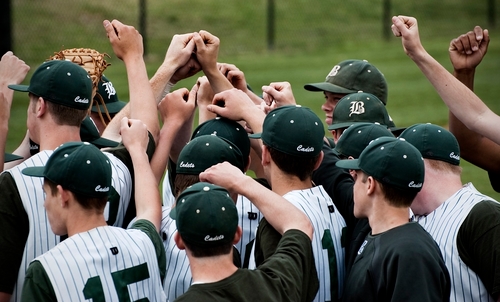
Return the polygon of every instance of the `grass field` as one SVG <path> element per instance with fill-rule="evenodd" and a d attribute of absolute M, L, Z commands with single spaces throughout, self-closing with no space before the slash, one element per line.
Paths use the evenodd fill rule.
<path fill-rule="evenodd" d="M 335 63 L 350 58 L 365 59 L 371 62 L 385 74 L 389 87 L 388 110 L 398 126 L 407 126 L 420 122 L 429 122 L 447 126 L 447 109 L 420 71 L 404 53 L 398 38 L 382 39 L 381 0 L 373 1 L 366 0 L 337 2 L 320 0 L 308 1 L 303 0 L 285 1 L 276 4 L 276 40 L 274 50 L 267 50 L 265 40 L 265 10 L 267 1 L 207 1 L 199 0 L 187 1 L 148 1 L 147 68 L 151 77 L 163 58 L 172 34 L 207 29 L 221 38 L 219 61 L 236 64 L 245 74 L 248 82 L 255 89 L 274 81 L 290 81 L 298 102 L 311 108 L 321 117 L 322 94 L 304 91 L 303 84 L 322 81 Z M 103 2 L 95 0 L 75 2 L 72 10 L 59 10 L 67 3 L 62 0 L 38 1 L 20 0 L 14 3 L 14 15 L 15 53 L 33 66 L 28 78 L 39 63 L 55 51 L 63 48 L 88 46 L 112 54 L 101 25 L 102 20 L 115 18 L 137 27 L 137 1 L 128 0 Z M 486 1 L 445 0 L 441 1 L 422 0 L 417 2 L 392 1 L 392 13 L 418 16 L 423 44 L 436 59 L 451 70 L 447 50 L 450 39 L 472 29 L 474 25 L 486 26 Z M 476 92 L 494 111 L 500 113 L 500 104 L 497 100 L 500 95 L 499 75 L 500 65 L 500 31 L 490 27 L 491 42 L 488 53 L 476 75 Z M 7 150 L 11 151 L 18 145 L 25 132 L 27 96 L 17 92 L 12 110 Z M 490 186 L 485 172 L 463 161 L 463 180 L 473 182 L 480 191 L 500 199 L 500 194 L 494 193 Z M 121 99 L 128 100 L 128 91 L 124 66 L 120 61 L 112 56 L 106 75 L 113 81 Z M 177 87 L 191 87 L 196 79 L 192 78 L 179 83 Z M 383 20 L 386 27 L 390 27 L 390 20 Z"/>

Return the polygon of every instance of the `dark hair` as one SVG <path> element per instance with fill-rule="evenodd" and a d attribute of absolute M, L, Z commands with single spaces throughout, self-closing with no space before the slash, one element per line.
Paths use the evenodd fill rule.
<path fill-rule="evenodd" d="M 387 184 L 385 184 L 375 179 L 379 183 L 382 192 L 389 203 L 391 205 L 395 207 L 409 207 L 418 193 L 418 191 L 414 190 L 406 190 Z M 364 184 L 367 181 L 368 175 L 364 172 L 361 180 Z"/>
<path fill-rule="evenodd" d="M 191 244 L 185 241 L 184 242 L 185 246 L 190 250 L 193 256 L 194 257 L 199 258 L 216 256 L 225 255 L 229 254 L 233 247 L 232 241 L 222 244 L 215 246 L 208 247 L 206 246 L 200 246 L 195 244 Z"/>
<path fill-rule="evenodd" d="M 174 186 L 175 187 L 174 196 L 177 198 L 179 195 L 181 193 L 188 187 L 196 183 L 200 182 L 198 173 L 194 175 L 192 174 L 177 174 L 175 175 Z"/>
<path fill-rule="evenodd" d="M 88 113 L 88 111 L 86 110 L 77 109 L 55 103 L 49 100 L 44 98 L 46 102 L 48 111 L 53 118 L 56 124 L 60 125 L 64 125 L 80 127 L 81 123 Z"/>
<path fill-rule="evenodd" d="M 272 160 L 277 164 L 278 168 L 287 174 L 292 175 L 298 177 L 302 181 L 306 180 L 307 178 L 311 177 L 315 167 L 320 154 L 313 157 L 300 157 L 286 154 L 270 147 L 266 146 L 270 153 Z"/>
<path fill-rule="evenodd" d="M 82 207 L 87 210 L 95 210 L 96 213 L 102 213 L 105 207 L 108 200 L 108 196 L 102 197 L 90 197 L 71 191 L 75 199 Z M 46 178 L 44 178 L 44 182 L 49 186 L 51 192 L 49 193 L 54 197 L 57 193 L 57 184 L 53 182 Z"/>

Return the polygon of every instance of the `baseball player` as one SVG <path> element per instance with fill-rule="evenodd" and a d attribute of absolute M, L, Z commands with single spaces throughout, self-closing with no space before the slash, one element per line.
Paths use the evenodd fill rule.
<path fill-rule="evenodd" d="M 53 232 L 49 226 L 43 204 L 44 196 L 42 179 L 28 177 L 20 172 L 26 167 L 44 165 L 55 148 L 67 141 L 80 141 L 80 124 L 86 115 L 90 105 L 92 89 L 91 82 L 86 71 L 72 62 L 55 60 L 43 63 L 34 73 L 29 86 L 11 85 L 11 89 L 29 92 L 30 101 L 28 109 L 28 130 L 34 140 L 40 143 L 40 152 L 22 163 L 0 175 L 0 190 L 4 193 L 0 194 L 0 227 L 2 234 L 0 238 L 0 265 L 2 272 L 0 279 L 0 289 L 6 300 L 19 301 L 26 270 L 31 260 L 46 252 L 60 242 L 60 237 Z M 142 58 L 142 44 L 139 33 L 132 27 L 127 26 L 115 20 L 111 24 L 108 20 L 104 24 L 116 55 L 124 61 L 131 83 L 131 116 L 144 122 L 151 134 L 148 155 L 152 155 L 154 143 L 159 127 L 156 115 L 156 106 Z M 112 186 L 116 192 L 109 193 L 119 195 L 120 202 L 117 206 L 111 205 L 103 210 L 111 217 L 116 217 L 114 225 L 121 225 L 125 220 L 127 206 L 131 198 L 132 186 L 132 177 L 131 172 L 132 162 L 128 151 L 123 147 L 106 154 L 112 166 Z"/>
<path fill-rule="evenodd" d="M 498 265 L 500 258 L 500 204 L 495 200 L 478 192 L 471 183 L 463 185 L 461 181 L 460 154 L 458 142 L 452 133 L 439 126 L 430 124 L 417 124 L 407 128 L 400 136 L 413 145 L 421 152 L 425 165 L 425 180 L 422 190 L 417 195 L 411 207 L 419 224 L 436 240 L 444 257 L 446 265 L 451 273 L 451 301 L 497 301 L 500 293 L 500 281 L 498 277 Z"/>
<path fill-rule="evenodd" d="M 46 196 L 44 205 L 52 231 L 58 235 L 68 234 L 68 238 L 31 262 L 27 270 L 22 295 L 22 301 L 82 301 L 87 299 L 106 301 L 135 301 L 141 299 L 152 301 L 165 301 L 165 295 L 162 289 L 162 280 L 165 270 L 165 255 L 158 232 L 160 226 L 161 204 L 159 193 L 146 151 L 149 139 L 146 126 L 140 120 L 130 120 L 123 118 L 121 132 L 123 143 L 129 151 L 134 167 L 137 220 L 129 230 L 108 226 L 103 215 L 111 185 L 112 169 L 110 159 L 91 143 L 71 142 L 63 144 L 54 151 L 44 166 L 28 167 L 22 170 L 23 175 L 43 177 Z"/>
<path fill-rule="evenodd" d="M 323 155 L 321 151 L 324 135 L 324 129 L 320 120 L 310 109 L 299 106 L 283 106 L 269 112 L 264 121 L 262 133 L 251 135 L 250 138 L 261 138 L 264 146 L 262 150 L 262 164 L 268 180 L 272 185 L 272 190 L 282 196 L 302 211 L 309 217 L 314 229 L 313 250 L 320 286 L 314 301 L 330 301 L 339 299 L 342 290 L 345 274 L 344 257 L 344 249 L 341 243 L 341 237 L 345 222 L 328 195 L 321 186 L 312 186 L 311 179 L 312 171 L 320 164 Z M 265 216 L 258 225 L 255 243 L 255 266 L 259 266 L 275 252 L 281 236 L 268 222 Z"/>
<path fill-rule="evenodd" d="M 182 192 L 177 199 L 177 204 L 170 214 L 175 220 L 178 231 L 175 236 L 176 243 L 180 249 L 185 249 L 188 256 L 193 277 L 193 284 L 184 295 L 180 296 L 176 301 L 311 301 L 315 295 L 318 288 L 318 282 L 311 245 L 312 227 L 306 216 L 299 210 L 276 193 L 272 192 L 242 173 L 239 169 L 226 162 L 212 167 L 199 175 L 204 180 L 214 182 L 228 188 L 229 192 L 218 186 L 200 182 Z M 269 218 L 269 222 L 283 235 L 276 253 L 264 264 L 256 270 L 239 269 L 232 263 L 232 245 L 238 241 L 242 231 L 237 224 L 237 211 L 230 195 L 244 195 L 249 199 Z"/>
<path fill-rule="evenodd" d="M 450 277 L 440 251 L 432 237 L 418 224 L 408 220 L 409 207 L 417 193 L 421 190 L 424 179 L 424 163 L 420 153 L 416 148 L 404 140 L 390 137 L 381 137 L 371 142 L 363 151 L 358 159 L 337 161 L 336 165 L 342 168 L 355 170 L 354 202 L 354 215 L 359 218 L 367 217 L 371 227 L 371 231 L 357 252 L 357 256 L 347 279 L 343 297 L 344 301 L 450 301 Z"/>
<path fill-rule="evenodd" d="M 226 161 L 237 167 L 242 171 L 245 171 L 244 161 L 240 150 L 233 144 L 229 141 L 217 136 L 211 135 L 202 135 L 194 138 L 185 146 L 179 155 L 176 170 L 175 186 L 177 191 L 181 193 L 188 187 L 199 182 L 199 173 L 216 164 Z M 187 291 L 192 282 L 192 277 L 189 268 L 189 263 L 184 250 L 178 249 L 174 239 L 174 235 L 177 231 L 177 226 L 168 215 L 171 207 L 164 207 L 161 231 L 164 236 L 164 245 L 168 259 L 173 259 L 167 263 L 167 268 L 165 286 L 165 290 L 169 300 L 173 300 Z M 241 267 L 241 262 L 240 255 L 235 255 L 237 259 L 236 263 Z M 250 230 L 247 230 L 245 235 L 249 236 Z M 237 202 L 243 199 L 239 196 Z"/>

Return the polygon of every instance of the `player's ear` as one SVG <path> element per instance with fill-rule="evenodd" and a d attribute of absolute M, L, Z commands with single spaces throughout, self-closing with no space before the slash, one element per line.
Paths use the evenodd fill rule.
<path fill-rule="evenodd" d="M 67 190 L 64 189 L 61 185 L 57 185 L 57 198 L 59 199 L 61 206 L 62 207 L 66 207 L 71 194 L 71 192 Z"/>
<path fill-rule="evenodd" d="M 324 156 L 324 152 L 322 151 L 321 151 L 315 164 L 314 169 L 313 171 L 319 168 L 320 165 L 322 161 Z"/>
<path fill-rule="evenodd" d="M 43 116 L 46 113 L 47 109 L 47 101 L 45 101 L 41 96 L 40 98 L 39 96 L 38 101 L 36 104 L 36 116 L 39 117 Z"/>
<path fill-rule="evenodd" d="M 233 240 L 233 244 L 237 244 L 240 240 L 242 235 L 242 228 L 239 226 L 238 226 L 235 233 Z"/>
<path fill-rule="evenodd" d="M 262 145 L 262 158 L 261 162 L 262 166 L 268 166 L 271 160 L 270 153 L 267 147 L 268 146 Z"/>
<path fill-rule="evenodd" d="M 368 176 L 367 179 L 367 194 L 370 195 L 374 193 L 375 192 L 375 188 L 379 185 L 378 184 L 372 176 Z"/>
<path fill-rule="evenodd" d="M 180 250 L 184 250 L 185 248 L 184 242 L 183 241 L 179 233 L 180 232 L 175 232 L 174 235 L 174 240 L 176 244 L 176 245 Z"/>

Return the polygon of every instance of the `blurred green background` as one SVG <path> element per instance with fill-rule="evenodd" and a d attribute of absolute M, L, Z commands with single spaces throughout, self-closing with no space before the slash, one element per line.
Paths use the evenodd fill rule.
<path fill-rule="evenodd" d="M 390 29 L 391 19 L 383 17 L 383 0 L 334 1 L 330 0 L 301 0 L 275 1 L 275 37 L 273 50 L 267 48 L 267 7 L 270 0 L 257 0 L 251 1 L 193 0 L 145 1 L 146 7 L 146 61 L 150 78 L 161 63 L 173 35 L 205 29 L 221 39 L 219 61 L 236 64 L 245 73 L 248 83 L 258 92 L 261 86 L 276 81 L 289 81 L 298 102 L 311 108 L 323 119 L 324 115 L 320 109 L 323 99 L 323 94 L 305 91 L 302 86 L 307 83 L 322 81 L 337 62 L 347 59 L 366 59 L 379 68 L 386 76 L 389 89 L 388 110 L 398 126 L 408 126 L 422 121 L 447 126 L 448 111 L 432 87 L 414 64 L 404 53 L 399 39 L 391 36 L 385 40 L 383 32 Z M 32 73 L 41 62 L 58 50 L 76 47 L 90 47 L 109 54 L 111 65 L 104 74 L 112 80 L 121 100 L 128 100 L 128 85 L 123 63 L 115 57 L 102 26 L 103 19 L 116 19 L 139 28 L 139 0 L 104 1 L 98 0 L 76 1 L 50 0 L 14 0 L 12 4 L 13 19 L 14 53 L 33 67 L 25 81 L 26 85 Z M 391 0 L 390 15 L 411 15 L 418 19 L 422 43 L 429 53 L 451 71 L 447 50 L 450 40 L 478 25 L 490 29 L 491 42 L 487 55 L 477 70 L 475 91 L 494 111 L 500 113 L 500 82 L 500 32 L 488 19 L 488 14 L 500 16 L 498 4 L 492 12 L 487 3 L 495 4 L 495 0 L 445 0 L 437 1 L 427 0 L 413 1 Z M 20 142 L 26 131 L 25 121 L 28 96 L 16 92 L 10 122 L 7 151 L 13 151 Z M 463 182 L 472 181 L 479 190 L 499 200 L 500 196 L 491 189 L 486 172 L 463 161 Z M 193 86 L 197 76 L 178 83 L 175 88 Z"/>

